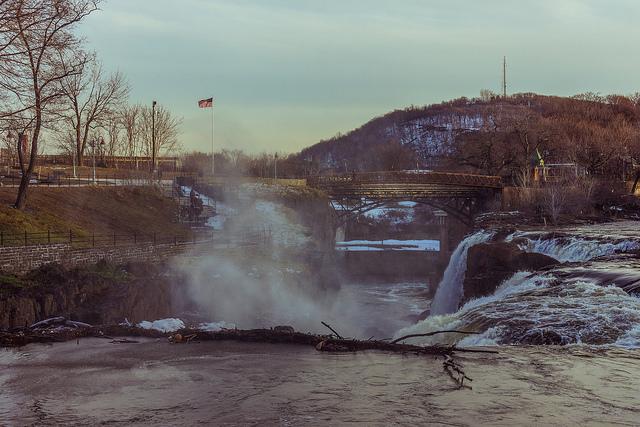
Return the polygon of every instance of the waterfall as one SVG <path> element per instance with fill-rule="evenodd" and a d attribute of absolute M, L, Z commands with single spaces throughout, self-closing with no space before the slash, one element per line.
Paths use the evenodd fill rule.
<path fill-rule="evenodd" d="M 440 330 L 467 330 L 480 332 L 480 335 L 441 334 L 431 337 L 414 338 L 411 342 L 423 345 L 455 345 L 462 346 L 516 344 L 556 344 L 609 345 L 640 349 L 640 259 L 625 254 L 640 249 L 640 230 L 636 223 L 597 224 L 553 231 L 541 230 L 517 231 L 504 239 L 518 245 L 522 250 L 550 255 L 565 263 L 537 271 L 520 271 L 504 281 L 492 294 L 468 301 L 458 309 L 463 290 L 468 251 L 473 245 L 492 239 L 488 231 L 476 233 L 463 240 L 453 254 L 432 303 L 431 317 L 396 332 L 395 338 L 411 334 L 423 334 Z"/>
<path fill-rule="evenodd" d="M 453 253 L 431 304 L 431 315 L 440 315 L 452 313 L 456 311 L 462 297 L 463 289 L 463 283 L 467 267 L 467 254 L 470 247 L 488 241 L 495 233 L 482 230 L 469 236 L 464 239 L 458 246 Z"/>

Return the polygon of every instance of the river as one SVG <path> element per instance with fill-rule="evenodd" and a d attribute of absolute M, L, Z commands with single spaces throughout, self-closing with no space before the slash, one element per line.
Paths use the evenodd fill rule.
<path fill-rule="evenodd" d="M 405 356 L 372 352 L 356 354 L 325 354 L 308 347 L 241 343 L 210 343 L 172 345 L 164 341 L 146 341 L 135 344 L 110 344 L 108 340 L 90 339 L 50 347 L 28 346 L 21 351 L 0 351 L 2 394 L 0 400 L 0 417 L 5 425 L 331 425 L 354 423 L 373 425 L 637 425 L 640 355 L 637 351 L 591 349 L 580 347 L 502 347 L 498 355 L 466 355 L 462 357 L 466 372 L 473 380 L 473 389 L 459 389 L 442 371 L 441 362 L 429 357 Z"/>
<path fill-rule="evenodd" d="M 460 389 L 444 374 L 441 361 L 430 357 L 372 352 L 329 355 L 301 346 L 216 342 L 175 345 L 163 340 L 144 340 L 130 344 L 116 344 L 96 338 L 47 346 L 32 345 L 22 349 L 0 351 L 0 425 L 197 425 L 330 425 L 354 423 L 373 425 L 637 425 L 640 383 L 640 261 L 636 253 L 640 246 L 638 223 L 629 222 L 550 230 L 515 231 L 505 236 L 486 229 L 468 236 L 456 249 L 431 305 L 427 283 L 418 282 L 347 282 L 340 291 L 341 308 L 333 313 L 313 312 L 340 330 L 344 324 L 358 325 L 351 336 L 381 338 L 446 329 L 467 329 L 480 333 L 472 336 L 448 335 L 414 339 L 414 343 L 491 348 L 499 354 L 458 354 L 473 389 Z M 544 253 L 563 262 L 543 271 L 518 272 L 499 286 L 493 294 L 461 304 L 467 250 L 475 244 L 499 239 L 517 243 L 523 250 Z M 430 306 L 434 314 L 419 322 L 414 318 Z M 296 310 L 279 314 L 296 326 Z M 542 338 L 559 346 L 526 345 Z"/>

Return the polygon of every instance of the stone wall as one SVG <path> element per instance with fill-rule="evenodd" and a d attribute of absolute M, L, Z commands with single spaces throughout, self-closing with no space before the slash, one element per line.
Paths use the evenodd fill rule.
<path fill-rule="evenodd" d="M 149 244 L 118 246 L 112 247 L 82 248 L 74 247 L 68 244 L 57 244 L 37 245 L 18 247 L 0 247 L 0 271 L 5 273 L 22 274 L 46 264 L 53 263 L 59 263 L 68 268 L 89 264 L 94 264 L 102 260 L 106 260 L 116 264 L 121 264 L 131 261 L 147 261 L 156 262 L 184 252 L 189 248 L 204 245 L 208 242 L 197 243 L 159 244 L 155 245 Z"/>

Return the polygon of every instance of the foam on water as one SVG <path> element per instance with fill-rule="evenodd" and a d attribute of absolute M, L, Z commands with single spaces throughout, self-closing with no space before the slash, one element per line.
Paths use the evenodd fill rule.
<path fill-rule="evenodd" d="M 465 337 L 457 334 L 448 334 L 416 339 L 419 344 L 457 344 L 461 346 L 505 344 L 538 344 L 542 343 L 565 344 L 577 343 L 597 345 L 618 345 L 628 347 L 640 347 L 640 299 L 629 295 L 620 288 L 589 279 L 561 279 L 552 272 L 532 274 L 520 272 L 502 284 L 493 295 L 470 301 L 454 314 L 430 317 L 417 324 L 399 331 L 396 336 L 418 333 L 425 333 L 446 329 L 471 330 L 482 334 Z"/>
<path fill-rule="evenodd" d="M 599 238 L 592 237 L 586 238 L 574 236 L 549 237 L 542 235 L 534 235 L 530 233 L 516 232 L 507 237 L 505 241 L 516 241 L 522 250 L 544 254 L 552 257 L 562 262 L 581 262 L 604 256 L 627 252 L 640 249 L 640 240 L 636 239 L 612 240 L 606 236 Z"/>
<path fill-rule="evenodd" d="M 631 348 L 640 348 L 640 325 L 636 325 L 628 331 L 613 344 L 620 347 Z"/>
<path fill-rule="evenodd" d="M 545 254 L 572 265 L 560 265 L 542 272 L 518 272 L 498 286 L 492 295 L 469 301 L 456 312 L 462 294 L 468 248 L 491 239 L 493 235 L 483 230 L 466 238 L 455 250 L 432 303 L 432 316 L 416 324 L 398 331 L 395 337 L 453 329 L 480 332 L 476 335 L 446 334 L 412 340 L 420 344 L 456 344 L 462 346 L 508 344 L 567 344 L 612 345 L 631 348 L 640 348 L 640 299 L 637 294 L 639 278 L 640 262 L 634 256 L 621 254 L 640 249 L 640 229 L 637 222 L 621 222 L 559 229 L 553 232 L 517 231 L 504 240 L 516 242 L 522 250 Z"/>

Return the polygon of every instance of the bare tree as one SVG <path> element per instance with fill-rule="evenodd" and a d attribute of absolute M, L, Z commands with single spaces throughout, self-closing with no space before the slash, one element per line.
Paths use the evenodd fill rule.
<path fill-rule="evenodd" d="M 121 73 L 117 73 L 105 78 L 101 64 L 96 61 L 94 54 L 88 56 L 85 64 L 79 72 L 66 76 L 61 82 L 68 113 L 64 113 L 64 121 L 72 130 L 78 164 L 82 165 L 85 152 L 91 132 L 97 128 L 106 124 L 114 113 L 122 104 L 128 95 L 129 87 Z"/>
<path fill-rule="evenodd" d="M 123 143 L 122 132 L 124 128 L 122 118 L 118 111 L 112 111 L 101 120 L 103 129 L 105 133 L 105 155 L 112 157 L 116 155 L 120 152 L 124 145 Z"/>
<path fill-rule="evenodd" d="M 455 138 L 451 151 L 455 166 L 471 167 L 475 171 L 490 175 L 502 174 L 516 162 L 516 151 L 512 148 L 508 132 L 510 128 L 505 124 L 499 108 L 490 108 L 483 115 L 481 128 L 475 132 L 463 132 Z"/>
<path fill-rule="evenodd" d="M 139 153 L 139 145 L 140 137 L 139 133 L 141 118 L 141 113 L 142 107 L 139 105 L 125 105 L 119 113 L 124 131 L 123 152 L 124 150 L 125 155 L 132 159 Z"/>
<path fill-rule="evenodd" d="M 544 211 L 549 215 L 553 224 L 557 224 L 560 217 L 564 211 L 566 206 L 568 195 L 568 188 L 564 185 L 555 183 L 546 186 L 542 191 L 542 202 Z"/>
<path fill-rule="evenodd" d="M 24 150 L 20 142 L 23 137 L 17 139 L 16 144 L 22 176 L 15 204 L 18 209 L 23 209 L 26 205 L 29 182 L 38 156 L 40 136 L 50 114 L 63 95 L 61 80 L 80 73 L 86 61 L 86 56 L 82 52 L 82 41 L 73 34 L 74 27 L 87 16 L 97 9 L 99 0 L 9 0 L 2 6 L 6 16 L 1 35 L 0 45 L 3 49 L 0 64 L 0 88 L 9 95 L 0 117 L 8 120 L 20 136 L 29 133 L 30 139 L 29 150 Z"/>
<path fill-rule="evenodd" d="M 397 171 L 405 169 L 412 169 L 416 167 L 417 161 L 417 157 L 415 151 L 408 147 L 403 145 L 399 140 L 394 139 L 387 143 L 379 145 L 372 150 L 372 160 L 377 163 L 376 169 L 387 171 Z"/>
<path fill-rule="evenodd" d="M 179 130 L 182 123 L 182 120 L 171 115 L 170 111 L 161 106 L 157 106 L 155 112 L 155 156 L 168 156 L 173 154 L 177 154 L 181 147 L 178 138 Z M 153 146 L 152 129 L 154 123 L 152 113 L 153 109 L 149 106 L 141 106 L 139 125 L 139 135 L 141 139 L 143 151 L 145 155 L 151 157 Z"/>
<path fill-rule="evenodd" d="M 508 139 L 512 152 L 514 156 L 513 161 L 515 175 L 518 185 L 525 187 L 530 186 L 532 179 L 532 164 L 537 155 L 542 151 L 545 146 L 550 146 L 551 141 L 556 137 L 555 128 L 552 121 L 529 111 L 527 111 L 519 115 L 511 117 L 505 119 L 504 127 L 508 134 Z"/>

